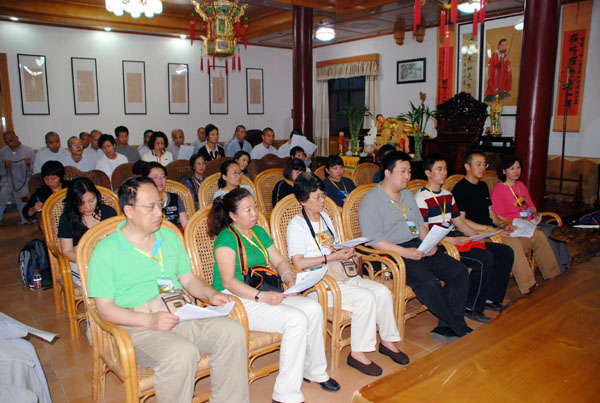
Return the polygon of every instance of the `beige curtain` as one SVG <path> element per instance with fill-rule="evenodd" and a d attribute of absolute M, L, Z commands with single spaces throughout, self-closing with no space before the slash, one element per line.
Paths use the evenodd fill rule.
<path fill-rule="evenodd" d="M 360 76 L 365 76 L 365 104 L 374 115 L 376 112 L 376 107 L 377 91 L 376 80 L 378 73 L 378 62 L 374 60 L 367 61 L 356 61 L 345 63 L 333 64 L 317 68 L 317 72 L 316 76 L 317 82 L 316 110 L 315 119 L 315 137 L 318 148 L 317 153 L 321 156 L 325 156 L 329 155 L 329 114 L 328 79 L 346 78 Z M 370 119 L 365 119 L 364 127 L 369 127 L 370 123 Z"/>

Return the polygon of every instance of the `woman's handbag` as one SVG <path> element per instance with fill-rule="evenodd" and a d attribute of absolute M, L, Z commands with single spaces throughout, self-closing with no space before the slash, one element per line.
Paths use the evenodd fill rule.
<path fill-rule="evenodd" d="M 262 265 L 255 265 L 249 268 L 247 266 L 245 249 L 243 244 L 241 238 L 233 228 L 229 228 L 236 238 L 238 246 L 238 254 L 242 273 L 244 276 L 244 282 L 248 285 L 262 291 L 268 291 L 283 292 L 284 290 L 281 278 L 275 270 L 268 266 Z"/>
<path fill-rule="evenodd" d="M 340 282 L 348 281 L 349 279 L 358 275 L 362 268 L 362 258 L 358 256 L 357 261 L 353 259 L 345 261 L 335 261 L 324 265 L 327 269 L 327 273 L 337 281 Z M 319 244 L 317 237 L 305 211 L 303 207 L 302 212 L 311 234 L 314 239 L 317 247 Z M 323 221 L 328 231 L 332 234 L 334 234 L 333 232 L 329 227 L 325 219 L 324 220 L 319 213 L 319 219 Z M 322 254 L 320 247 L 318 251 Z"/>

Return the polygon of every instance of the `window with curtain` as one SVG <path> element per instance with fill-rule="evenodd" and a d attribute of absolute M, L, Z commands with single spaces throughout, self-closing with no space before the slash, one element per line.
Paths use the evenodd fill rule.
<path fill-rule="evenodd" d="M 329 110 L 329 132 L 333 135 L 337 135 L 341 130 L 348 134 L 348 124 L 345 117 L 339 115 L 345 106 L 351 105 L 356 106 L 361 106 L 365 105 L 365 76 L 342 78 L 328 80 Z"/>

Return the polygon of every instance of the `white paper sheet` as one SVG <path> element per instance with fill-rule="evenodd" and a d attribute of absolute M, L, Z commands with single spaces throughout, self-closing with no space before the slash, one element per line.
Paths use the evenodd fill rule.
<path fill-rule="evenodd" d="M 178 159 L 181 160 L 189 160 L 193 153 L 194 149 L 194 147 L 189 145 L 181 145 L 178 154 Z"/>
<path fill-rule="evenodd" d="M 514 218 L 511 224 L 517 229 L 510 233 L 510 237 L 518 237 L 531 238 L 533 235 L 537 225 L 533 222 L 526 220 Z"/>
<path fill-rule="evenodd" d="M 436 225 L 430 229 L 427 235 L 418 248 L 418 250 L 423 251 L 426 256 L 441 240 L 443 240 L 453 228 L 453 226 L 446 228 Z"/>
<path fill-rule="evenodd" d="M 14 319 L 11 317 L 1 312 L 0 313 L 0 318 L 6 320 L 7 322 L 11 322 L 22 326 L 26 328 L 30 334 L 34 335 L 50 343 L 56 338 L 57 334 L 44 331 L 27 325 Z"/>
<path fill-rule="evenodd" d="M 352 248 L 358 245 L 363 244 L 370 241 L 371 239 L 372 238 L 364 237 L 359 237 L 343 243 L 333 245 L 333 246 L 336 250 L 340 250 L 348 248 Z"/>
<path fill-rule="evenodd" d="M 306 137 L 298 135 L 293 135 L 291 144 L 290 149 L 296 146 L 300 147 L 304 150 L 305 154 L 310 155 L 314 154 L 318 147 L 313 143 L 309 141 Z"/>
<path fill-rule="evenodd" d="M 295 285 L 287 289 L 284 293 L 286 295 L 302 292 L 310 288 L 320 281 L 323 278 L 327 271 L 327 267 L 321 267 L 321 268 L 313 270 L 302 272 L 297 274 L 296 281 Z"/>
<path fill-rule="evenodd" d="M 468 237 L 473 241 L 477 241 L 489 238 L 490 237 L 498 234 L 502 232 L 502 230 L 497 230 L 499 231 L 488 233 L 483 233 L 471 236 L 472 237 Z"/>
<path fill-rule="evenodd" d="M 176 311 L 175 315 L 179 316 L 181 321 L 186 321 L 198 319 L 203 319 L 229 315 L 228 314 L 232 311 L 235 303 L 232 301 L 223 306 L 217 306 L 201 307 L 191 304 L 187 304 L 183 306 L 183 307 Z"/>

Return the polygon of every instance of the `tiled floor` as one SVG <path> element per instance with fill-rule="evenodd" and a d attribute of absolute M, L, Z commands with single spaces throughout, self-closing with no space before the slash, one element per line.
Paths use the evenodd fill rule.
<path fill-rule="evenodd" d="M 5 225 L 0 228 L 0 311 L 23 322 L 42 329 L 58 333 L 59 337 L 51 345 L 34 337 L 29 338 L 35 346 L 45 371 L 53 401 L 57 403 L 64 402 L 91 402 L 91 381 L 92 365 L 91 348 L 85 335 L 77 340 L 70 340 L 66 313 L 55 314 L 52 290 L 31 290 L 23 286 L 17 267 L 17 255 L 22 246 L 31 238 L 43 238 L 41 234 L 34 225 L 21 226 L 15 225 L 17 217 L 13 213 L 5 215 Z M 329 372 L 342 386 L 338 393 L 329 393 L 321 390 L 319 386 L 314 384 L 304 384 L 303 392 L 307 401 L 328 403 L 349 402 L 355 390 L 377 379 L 364 375 L 346 364 L 349 348 L 342 350 L 339 367 L 335 373 Z M 428 311 L 407 322 L 405 341 L 398 343 L 398 347 L 407 354 L 413 362 L 445 346 L 432 339 L 428 334 L 436 326 L 436 320 Z M 256 381 L 251 385 L 251 402 L 269 402 L 277 373 Z M 123 388 L 115 375 L 108 374 L 106 378 L 106 390 L 103 402 L 123 402 Z M 386 376 L 400 367 L 387 357 L 374 352 L 369 354 L 370 358 L 382 367 Z M 520 296 L 514 283 L 511 279 L 505 302 L 513 301 Z M 482 325 L 468 320 L 469 325 L 475 329 Z M 267 360 L 278 360 L 278 353 L 273 353 Z M 204 388 L 209 384 L 202 380 L 197 387 Z M 493 311 L 488 314 L 496 315 Z M 149 402 L 155 401 L 152 397 Z"/>

